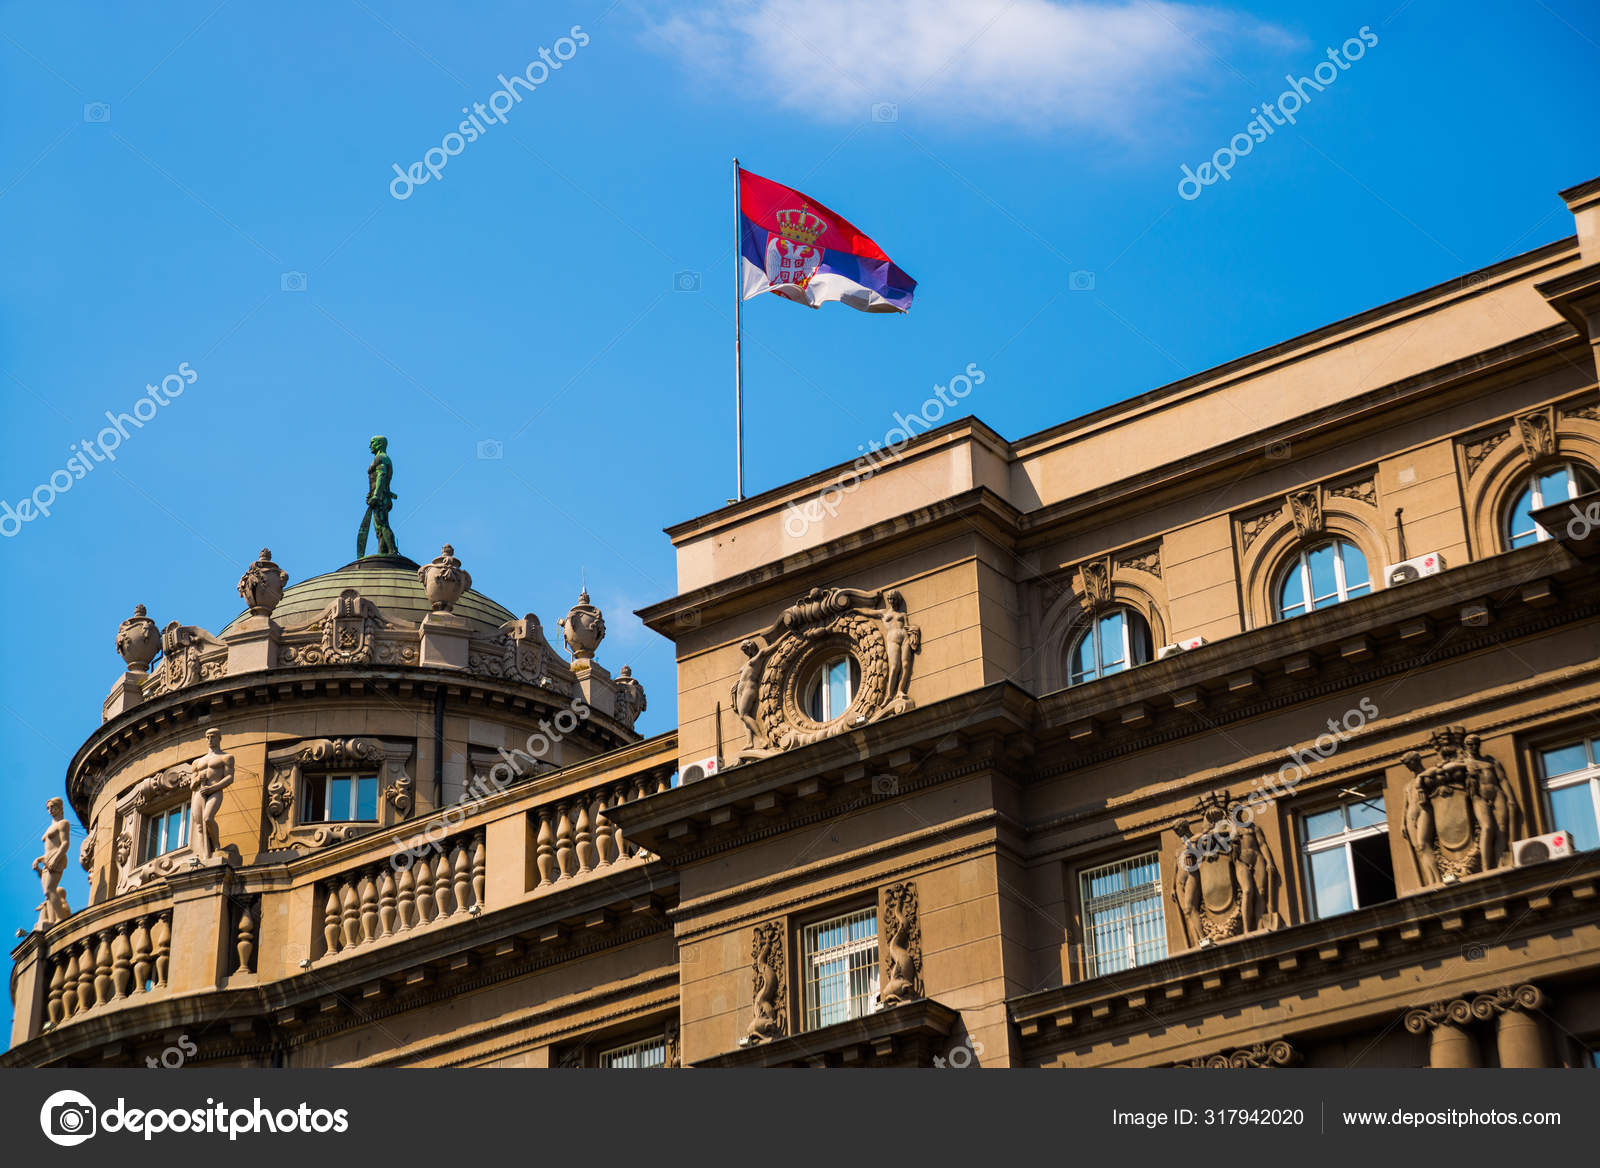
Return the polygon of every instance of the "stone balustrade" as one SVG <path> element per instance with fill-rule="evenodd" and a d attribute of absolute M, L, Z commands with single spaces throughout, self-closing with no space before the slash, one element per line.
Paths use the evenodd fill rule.
<path fill-rule="evenodd" d="M 173 907 L 169 899 L 147 894 L 101 905 L 74 916 L 51 931 L 40 951 L 39 979 L 44 1000 L 40 1027 L 47 1029 L 78 1021 L 89 1014 L 122 1007 L 168 991 L 174 942 Z"/>

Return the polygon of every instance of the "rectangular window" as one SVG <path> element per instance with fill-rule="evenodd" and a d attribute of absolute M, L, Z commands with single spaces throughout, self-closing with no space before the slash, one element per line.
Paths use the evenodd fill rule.
<path fill-rule="evenodd" d="M 1589 739 L 1540 752 L 1540 764 L 1554 828 L 1569 833 L 1575 849 L 1590 850 L 1600 847 L 1600 746 L 1600 741 Z"/>
<path fill-rule="evenodd" d="M 1359 793 L 1353 800 L 1300 816 L 1300 833 L 1311 917 L 1321 919 L 1396 898 L 1396 888 L 1390 852 L 1385 804 L 1381 794 L 1371 793 L 1361 797 Z"/>
<path fill-rule="evenodd" d="M 1158 853 L 1153 852 L 1088 870 L 1079 875 L 1083 909 L 1086 977 L 1095 977 L 1166 958 L 1167 948 Z"/>
<path fill-rule="evenodd" d="M 145 816 L 142 860 L 146 862 L 186 844 L 189 819 L 189 804 L 185 804 L 160 812 Z"/>
<path fill-rule="evenodd" d="M 346 775 L 309 775 L 304 783 L 305 795 L 302 821 L 307 823 L 324 822 L 368 822 L 377 820 L 378 779 L 376 775 Z"/>
<path fill-rule="evenodd" d="M 879 986 L 878 925 L 876 908 L 870 908 L 806 926 L 802 936 L 802 975 L 804 983 L 804 1029 L 811 1030 L 863 1016 L 875 1010 Z"/>
<path fill-rule="evenodd" d="M 664 1035 L 651 1038 L 602 1052 L 599 1058 L 600 1068 L 623 1069 L 642 1069 L 659 1068 L 665 1066 L 666 1046 Z"/>

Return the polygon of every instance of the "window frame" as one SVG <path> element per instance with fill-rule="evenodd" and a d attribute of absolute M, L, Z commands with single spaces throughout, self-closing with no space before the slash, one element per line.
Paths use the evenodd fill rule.
<path fill-rule="evenodd" d="M 600 1051 L 596 1057 L 596 1066 L 600 1069 L 633 1070 L 658 1069 L 666 1067 L 667 1051 L 667 1036 L 664 1031 Z M 619 1065 L 610 1061 L 613 1057 L 635 1055 L 647 1051 L 659 1051 L 659 1061 Z"/>
<path fill-rule="evenodd" d="M 356 771 L 315 771 L 305 775 L 299 822 L 306 824 L 377 824 L 381 817 L 381 778 L 380 774 Z M 330 815 L 333 783 L 341 779 L 349 779 L 348 817 L 335 818 Z M 366 781 L 372 782 L 372 818 L 359 818 L 358 813 L 361 807 L 361 788 Z M 312 817 L 312 790 L 320 791 L 322 816 Z"/>
<path fill-rule="evenodd" d="M 1337 799 L 1309 805 L 1295 811 L 1296 825 L 1296 839 L 1300 854 L 1300 866 L 1306 894 L 1305 908 L 1308 920 L 1326 920 L 1371 906 L 1360 903 L 1356 871 L 1350 844 L 1379 835 L 1389 836 L 1389 810 L 1386 792 L 1379 783 L 1371 797 L 1357 800 Z M 1337 849 L 1344 850 L 1347 887 L 1350 901 L 1350 909 L 1325 914 L 1320 910 L 1312 861 L 1313 855 Z M 1307 838 L 1308 821 L 1312 816 L 1338 808 L 1342 813 L 1344 827 L 1338 835 L 1320 837 L 1314 841 Z M 1350 828 L 1349 808 L 1375 801 L 1382 802 L 1384 814 L 1381 822 L 1360 828 Z M 1399 892 L 1391 853 L 1391 881 L 1396 882 L 1396 897 Z"/>
<path fill-rule="evenodd" d="M 1126 604 L 1116 604 L 1095 612 L 1084 627 L 1070 641 L 1065 661 L 1068 687 L 1084 684 L 1119 674 L 1149 663 L 1155 656 L 1154 634 L 1150 622 L 1138 609 Z M 1122 664 L 1108 671 L 1104 657 L 1102 625 L 1113 616 L 1122 616 Z M 1094 667 L 1092 672 L 1079 675 L 1077 668 L 1079 650 L 1086 640 L 1093 645 Z M 1146 650 L 1145 659 L 1137 661 L 1135 651 L 1135 619 L 1143 632 L 1142 648 Z"/>
<path fill-rule="evenodd" d="M 177 803 L 169 803 L 157 809 L 141 812 L 139 847 L 140 855 L 136 866 L 146 864 L 188 847 L 189 839 L 191 802 L 187 799 Z M 160 830 L 164 839 L 170 839 L 170 825 L 174 816 L 178 817 L 181 839 L 174 843 L 169 842 L 159 850 L 150 851 L 152 827 L 158 823 L 162 825 Z"/>
<path fill-rule="evenodd" d="M 1372 594 L 1373 588 L 1370 557 L 1357 541 L 1344 534 L 1332 533 L 1327 537 L 1298 548 L 1276 572 L 1269 597 L 1275 622 L 1295 619 Z M 1319 606 L 1312 582 L 1312 572 L 1309 557 L 1326 547 L 1333 547 L 1335 580 L 1334 601 Z M 1367 571 L 1365 582 L 1351 587 L 1347 577 L 1345 558 L 1345 547 L 1354 549 L 1360 556 Z M 1300 572 L 1302 599 L 1297 612 L 1286 614 L 1282 595 L 1296 569 Z"/>
<path fill-rule="evenodd" d="M 1124 972 L 1163 960 L 1170 956 L 1167 931 L 1166 896 L 1167 890 L 1162 874 L 1160 848 L 1132 853 L 1107 862 L 1082 868 L 1077 872 L 1084 978 L 1089 979 Z M 1130 908 L 1124 944 L 1118 951 L 1126 956 L 1126 963 L 1112 967 L 1102 965 L 1110 951 L 1098 951 L 1095 946 L 1097 912 L 1124 906 Z M 1090 890 L 1092 878 L 1117 868 L 1126 873 L 1145 863 L 1150 864 L 1155 876 L 1154 881 L 1128 886 L 1115 892 L 1093 895 Z M 1160 952 L 1139 961 L 1140 944 L 1136 931 L 1139 914 L 1135 906 L 1146 903 L 1153 904 L 1158 925 L 1154 936 L 1159 939 Z"/>
<path fill-rule="evenodd" d="M 1554 537 L 1534 519 L 1532 531 L 1521 534 L 1534 536 L 1530 542 L 1517 543 L 1518 533 L 1513 530 L 1514 518 L 1523 497 L 1528 495 L 1530 519 L 1532 512 L 1560 502 L 1569 502 L 1596 488 L 1585 485 L 1585 479 L 1592 484 L 1596 479 L 1595 472 L 1586 464 L 1572 458 L 1564 458 L 1529 470 L 1515 481 L 1521 485 L 1509 496 L 1500 519 L 1500 536 L 1504 550 L 1510 551 L 1548 541 Z M 1566 498 L 1553 502 L 1543 499 L 1539 481 L 1559 469 L 1566 472 L 1568 494 Z"/>
<path fill-rule="evenodd" d="M 850 713 L 859 694 L 861 679 L 860 663 L 852 654 L 843 650 L 823 656 L 809 671 L 803 693 L 805 715 L 818 724 L 826 725 L 845 717 Z M 830 670 L 842 664 L 845 668 L 846 698 L 842 709 L 833 711 L 831 701 Z"/>
<path fill-rule="evenodd" d="M 881 987 L 881 922 L 876 901 L 832 911 L 802 924 L 796 929 L 799 980 L 801 984 L 800 1031 L 810 1032 L 843 1022 L 859 1020 L 880 1010 L 878 997 Z M 820 992 L 825 977 L 811 975 L 820 964 L 844 960 L 842 980 L 846 995 L 840 1000 L 824 1001 Z M 830 927 L 845 927 L 870 921 L 870 927 L 863 936 L 822 949 L 812 947 Z M 865 970 L 866 989 L 864 994 L 849 992 L 854 986 L 853 974 Z M 851 962 L 859 954 L 870 954 L 866 960 Z M 844 1012 L 840 1015 L 841 1000 Z"/>
<path fill-rule="evenodd" d="M 1563 831 L 1572 836 L 1572 829 L 1561 825 L 1556 818 L 1554 802 L 1551 797 L 1552 791 L 1588 785 L 1590 795 L 1590 807 L 1596 831 L 1600 835 L 1600 738 L 1579 733 L 1575 738 L 1561 738 L 1533 747 L 1534 760 L 1539 780 L 1539 792 L 1548 831 Z M 1574 745 L 1583 746 L 1587 763 L 1578 769 L 1552 778 L 1548 773 L 1544 755 Z"/>

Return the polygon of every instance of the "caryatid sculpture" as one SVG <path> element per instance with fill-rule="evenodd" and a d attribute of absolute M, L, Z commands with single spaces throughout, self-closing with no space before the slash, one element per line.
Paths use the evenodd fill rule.
<path fill-rule="evenodd" d="M 234 757 L 221 750 L 221 730 L 213 726 L 206 731 L 207 753 L 191 764 L 192 784 L 189 837 L 190 848 L 195 857 L 203 863 L 211 861 L 217 852 L 219 844 L 216 820 L 222 801 L 222 791 L 232 783 L 234 778 Z"/>
<path fill-rule="evenodd" d="M 359 527 L 357 539 L 357 558 L 365 558 L 369 527 L 375 527 L 378 540 L 378 555 L 399 555 L 394 534 L 389 524 L 389 515 L 393 502 L 398 497 L 391 489 L 393 473 L 392 461 L 387 452 L 387 437 L 373 436 L 368 446 L 374 456 L 368 470 L 367 510 Z"/>
<path fill-rule="evenodd" d="M 1180 910 L 1190 947 L 1205 947 L 1230 937 L 1278 928 L 1281 919 L 1274 910 L 1278 872 L 1262 833 L 1254 825 L 1251 807 L 1224 791 L 1201 796 L 1195 808 L 1202 818 L 1198 826 L 1182 820 L 1173 829 L 1182 842 L 1174 868 L 1173 898 Z"/>
<path fill-rule="evenodd" d="M 42 838 L 44 853 L 33 861 L 32 869 L 40 875 L 43 899 L 37 910 L 39 915 L 35 930 L 45 931 L 54 925 L 65 921 L 71 914 L 64 890 L 60 888 L 60 881 L 67 865 L 70 840 L 70 825 L 64 817 L 64 802 L 56 796 L 47 801 L 47 808 L 52 820 Z"/>
<path fill-rule="evenodd" d="M 1406 787 L 1402 830 L 1413 850 L 1423 886 L 1453 882 L 1464 876 L 1505 866 L 1510 862 L 1509 845 L 1518 810 L 1506 773 L 1497 761 L 1481 754 L 1481 737 L 1467 734 L 1462 726 L 1450 726 L 1433 731 L 1429 743 L 1440 760 L 1431 767 L 1423 767 L 1421 750 L 1408 751 L 1400 760 L 1414 776 Z"/>

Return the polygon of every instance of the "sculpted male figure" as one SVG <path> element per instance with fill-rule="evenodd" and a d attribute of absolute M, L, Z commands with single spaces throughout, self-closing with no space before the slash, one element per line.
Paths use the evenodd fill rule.
<path fill-rule="evenodd" d="M 755 640 L 745 640 L 740 647 L 747 658 L 731 690 L 732 703 L 735 712 L 747 729 L 748 739 L 744 754 L 751 754 L 771 749 L 766 730 L 757 717 L 760 684 L 763 667 L 774 649 L 760 647 Z"/>
<path fill-rule="evenodd" d="M 1413 780 L 1406 786 L 1403 825 L 1403 834 L 1413 847 L 1423 886 L 1439 883 L 1440 877 L 1433 850 L 1434 838 L 1430 801 L 1432 769 L 1424 770 L 1419 752 L 1413 750 L 1405 753 L 1400 761 L 1413 773 Z"/>
<path fill-rule="evenodd" d="M 1481 736 L 1469 733 L 1464 741 L 1476 816 L 1481 828 L 1481 858 L 1484 872 L 1491 871 L 1505 859 L 1508 851 L 1516 806 L 1505 770 L 1498 761 L 1481 753 Z"/>
<path fill-rule="evenodd" d="M 222 802 L 222 792 L 234 780 L 234 757 L 221 750 L 221 731 L 213 726 L 205 732 L 208 752 L 192 764 L 192 789 L 189 836 L 191 851 L 202 862 L 210 861 L 216 853 L 218 845 L 216 818 Z"/>
<path fill-rule="evenodd" d="M 71 914 L 64 891 L 58 886 L 67 863 L 70 838 L 70 824 L 64 819 L 64 804 L 61 798 L 52 798 L 47 801 L 47 809 L 53 820 L 42 837 L 45 852 L 32 863 L 33 870 L 40 875 L 44 900 L 38 908 L 39 916 L 35 929 L 42 931 L 67 919 Z"/>
<path fill-rule="evenodd" d="M 398 497 L 391 489 L 393 470 L 392 460 L 387 452 L 387 439 L 383 436 L 374 436 L 368 445 L 374 457 L 368 469 L 367 511 L 358 530 L 357 547 L 358 558 L 364 558 L 369 526 L 375 525 L 378 542 L 378 555 L 398 555 L 397 542 L 388 521 L 392 503 Z"/>

